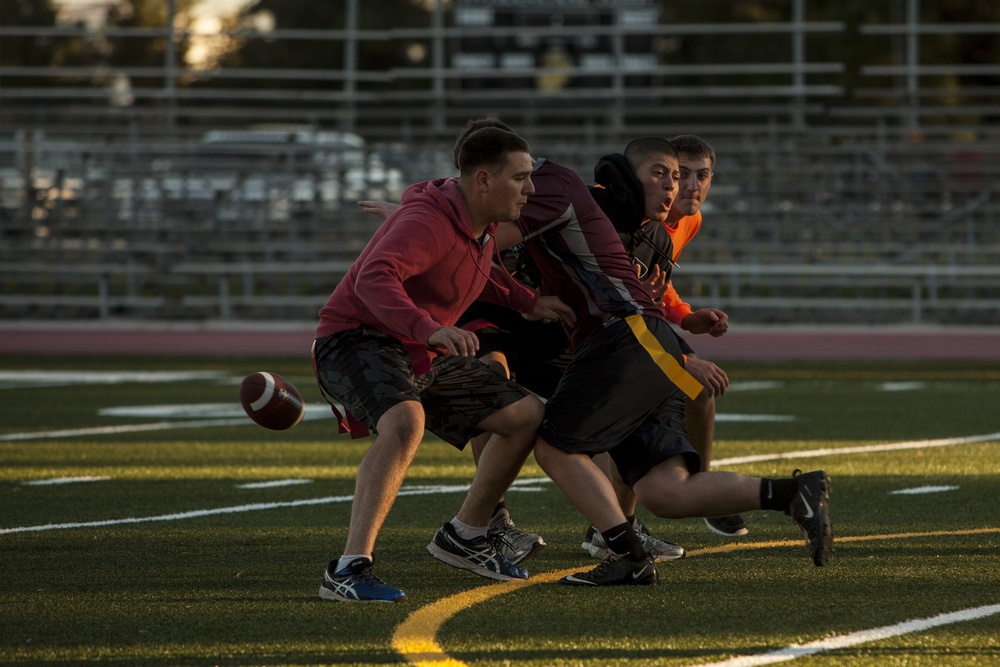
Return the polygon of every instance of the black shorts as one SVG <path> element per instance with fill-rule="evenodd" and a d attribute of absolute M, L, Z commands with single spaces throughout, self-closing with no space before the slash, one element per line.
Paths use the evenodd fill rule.
<path fill-rule="evenodd" d="M 677 455 L 684 456 L 687 469 L 693 473 L 700 469 L 700 457 L 688 441 L 684 426 L 684 394 L 654 361 L 624 320 L 614 320 L 596 334 L 576 352 L 553 396 L 548 400 L 539 435 L 552 445 L 567 452 L 593 454 L 609 451 L 624 479 L 631 486 L 656 465 Z M 664 349 L 679 362 L 683 363 L 676 338 L 666 322 L 657 318 L 644 317 L 645 325 Z"/>
<path fill-rule="evenodd" d="M 314 347 L 317 379 L 324 393 L 338 401 L 373 432 L 378 421 L 388 409 L 403 401 L 416 400 L 422 404 L 426 420 L 426 429 L 459 449 L 463 449 L 470 438 L 483 432 L 477 425 L 495 412 L 528 396 L 528 392 L 499 374 L 474 357 L 443 356 L 433 359 L 430 371 L 419 376 L 415 375 L 405 348 L 398 340 L 370 327 L 358 327 L 316 340 Z"/>
<path fill-rule="evenodd" d="M 552 395 L 571 358 L 565 331 L 560 323 L 529 320 L 514 310 L 493 303 L 477 301 L 459 319 L 458 325 L 476 333 L 480 343 L 479 356 L 495 351 L 504 353 L 514 381 L 538 395 L 546 398 Z"/>

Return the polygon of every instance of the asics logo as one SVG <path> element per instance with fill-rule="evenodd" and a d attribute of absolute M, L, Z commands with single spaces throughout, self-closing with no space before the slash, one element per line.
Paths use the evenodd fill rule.
<path fill-rule="evenodd" d="M 802 493 L 800 491 L 799 495 L 803 502 L 805 509 L 804 518 L 809 519 L 814 518 L 814 512 L 812 508 Z"/>

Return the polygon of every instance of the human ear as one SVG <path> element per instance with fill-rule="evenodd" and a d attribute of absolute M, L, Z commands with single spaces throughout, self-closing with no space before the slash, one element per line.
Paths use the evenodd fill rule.
<path fill-rule="evenodd" d="M 478 170 L 475 175 L 475 181 L 477 186 L 481 192 L 488 192 L 490 183 L 490 173 L 484 169 Z"/>

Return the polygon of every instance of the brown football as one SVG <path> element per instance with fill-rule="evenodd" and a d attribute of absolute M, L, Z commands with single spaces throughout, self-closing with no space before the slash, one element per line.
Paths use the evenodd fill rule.
<path fill-rule="evenodd" d="M 239 391 L 240 401 L 247 415 L 260 426 L 273 430 L 286 430 L 300 423 L 305 413 L 303 397 L 297 388 L 285 378 L 275 373 L 261 371 L 249 374 L 241 382 Z"/>

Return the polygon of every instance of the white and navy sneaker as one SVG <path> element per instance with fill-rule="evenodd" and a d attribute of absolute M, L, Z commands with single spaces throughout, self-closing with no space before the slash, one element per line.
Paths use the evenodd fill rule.
<path fill-rule="evenodd" d="M 319 590 L 319 597 L 327 600 L 340 601 L 403 602 L 406 598 L 405 592 L 387 584 L 373 574 L 373 563 L 370 559 L 362 557 L 353 560 L 344 568 L 338 571 L 333 571 L 337 564 L 336 560 L 330 562 L 324 574 L 324 578 Z"/>
<path fill-rule="evenodd" d="M 627 556 L 608 552 L 607 557 L 598 565 L 590 571 L 576 573 L 560 578 L 560 583 L 571 585 L 586 586 L 647 585 L 655 585 L 658 581 L 658 574 L 655 562 L 652 556 L 648 554 L 638 560 L 634 560 Z"/>
<path fill-rule="evenodd" d="M 528 578 L 527 570 L 511 563 L 500 553 L 486 537 L 478 537 L 471 540 L 466 540 L 457 535 L 452 524 L 448 521 L 437 531 L 432 541 L 428 544 L 427 549 L 434 557 L 452 566 L 468 570 L 481 576 L 503 581 Z"/>
<path fill-rule="evenodd" d="M 681 559 L 686 556 L 686 550 L 682 546 L 659 539 L 651 535 L 645 525 L 636 519 L 633 526 L 644 550 L 658 562 L 663 562 Z M 584 542 L 580 545 L 591 557 L 603 560 L 608 557 L 609 551 L 607 545 L 599 531 L 592 525 L 588 527 Z"/>
<path fill-rule="evenodd" d="M 787 513 L 797 525 L 802 528 L 815 565 L 822 566 L 828 562 L 833 550 L 833 529 L 829 514 L 828 502 L 830 486 L 830 480 L 824 470 L 803 473 L 799 470 L 794 470 L 793 477 L 798 481 L 798 491 L 789 506 Z"/>
<path fill-rule="evenodd" d="M 500 553 L 512 564 L 517 564 L 531 557 L 546 546 L 544 539 L 539 535 L 525 531 L 516 526 L 507 509 L 503 508 L 490 520 L 488 527 L 487 538 Z"/>

